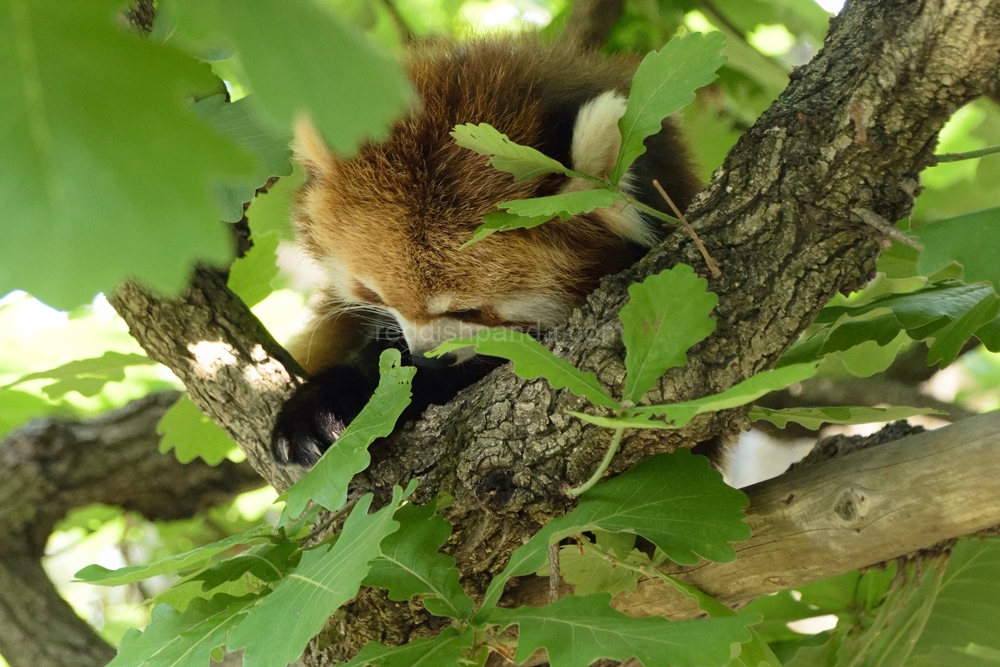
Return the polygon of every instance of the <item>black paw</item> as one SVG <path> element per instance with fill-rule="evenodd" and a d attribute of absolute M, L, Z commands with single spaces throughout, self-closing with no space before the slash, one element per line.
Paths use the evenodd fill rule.
<path fill-rule="evenodd" d="M 271 447 L 276 461 L 281 464 L 293 463 L 309 466 L 313 465 L 358 414 L 374 392 L 375 384 L 356 369 L 345 366 L 336 366 L 322 372 L 300 386 L 292 396 L 282 407 L 272 432 Z"/>

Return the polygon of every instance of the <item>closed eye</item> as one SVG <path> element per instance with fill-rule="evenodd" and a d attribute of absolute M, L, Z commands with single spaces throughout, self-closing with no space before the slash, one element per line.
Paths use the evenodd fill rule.
<path fill-rule="evenodd" d="M 484 313 L 482 309 L 474 308 L 446 312 L 444 316 L 461 321 L 469 323 L 481 323 L 484 318 Z"/>
<path fill-rule="evenodd" d="M 358 282 L 354 283 L 354 290 L 359 299 L 360 299 L 374 305 L 385 305 L 385 303 L 381 297 L 373 290 Z"/>

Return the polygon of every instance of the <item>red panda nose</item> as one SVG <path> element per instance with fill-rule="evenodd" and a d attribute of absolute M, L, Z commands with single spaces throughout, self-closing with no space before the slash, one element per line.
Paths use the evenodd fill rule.
<path fill-rule="evenodd" d="M 421 353 L 412 353 L 411 357 L 413 364 L 419 368 L 430 370 L 438 370 L 446 368 L 453 365 L 457 362 L 457 356 L 453 353 L 449 352 L 438 357 L 428 357 Z"/>

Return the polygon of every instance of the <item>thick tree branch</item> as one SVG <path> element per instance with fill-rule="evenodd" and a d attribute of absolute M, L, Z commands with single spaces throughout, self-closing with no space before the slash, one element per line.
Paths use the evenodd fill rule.
<path fill-rule="evenodd" d="M 0 440 L 0 653 L 12 667 L 101 667 L 114 656 L 114 650 L 100 639 L 59 595 L 42 568 L 40 560 L 53 525 L 71 509 L 94 503 L 112 504 L 138 512 L 151 519 L 189 518 L 206 507 L 229 500 L 238 493 L 261 486 L 263 482 L 248 466 L 227 461 L 213 468 L 199 461 L 183 466 L 173 456 L 160 454 L 156 426 L 165 411 L 178 399 L 177 391 L 151 395 L 105 415 L 84 422 L 46 418 L 36 420 Z"/>
<path fill-rule="evenodd" d="M 744 135 L 688 214 L 713 257 L 723 263 L 723 276 L 709 285 L 719 296 L 716 332 L 691 352 L 687 366 L 669 372 L 647 398 L 656 401 L 683 400 L 722 390 L 773 364 L 835 292 L 858 289 L 871 275 L 885 238 L 850 211 L 864 207 L 891 221 L 908 214 L 919 171 L 931 161 L 938 131 L 953 111 L 992 87 L 1000 58 L 1000 0 L 853 1 L 833 23 L 822 53 L 796 73 L 787 91 Z M 505 563 L 507 555 L 542 524 L 571 507 L 562 490 L 587 478 L 602 455 L 611 434 L 566 416 L 565 409 L 594 410 L 572 395 L 550 389 L 544 381 L 523 381 L 503 367 L 446 406 L 430 409 L 413 428 L 399 431 L 373 449 L 373 466 L 355 481 L 354 494 L 370 489 L 384 495 L 391 485 L 418 476 L 424 498 L 444 488 L 456 498 L 448 513 L 456 528 L 450 548 L 474 593 Z M 255 466 L 282 489 L 291 476 L 270 466 L 262 449 L 271 422 L 297 371 L 285 371 L 285 357 L 220 281 L 208 284 L 200 273 L 191 296 L 172 305 L 129 287 L 113 301 L 149 354 L 183 377 L 197 403 L 245 446 Z M 633 268 L 609 279 L 549 341 L 559 354 L 596 375 L 614 392 L 620 391 L 624 374 L 618 313 L 630 283 L 683 261 L 701 269 L 701 258 L 688 239 L 674 235 Z M 390 627 L 393 642 L 426 631 L 407 605 L 391 605 L 376 593 L 364 592 L 332 634 L 323 640 L 329 646 L 309 658 L 316 664 L 349 654 Z M 744 411 L 702 416 L 680 431 L 627 433 L 613 473 L 649 455 L 707 441 L 728 442 L 747 424 Z M 200 354 L 203 349 L 223 350 L 225 355 Z"/>

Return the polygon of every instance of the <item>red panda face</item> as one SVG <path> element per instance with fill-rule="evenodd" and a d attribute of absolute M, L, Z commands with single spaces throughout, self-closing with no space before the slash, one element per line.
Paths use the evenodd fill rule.
<path fill-rule="evenodd" d="M 309 178 L 298 198 L 295 220 L 300 243 L 328 278 L 328 290 L 347 308 L 371 308 L 395 320 L 413 354 L 423 353 L 451 338 L 468 336 L 492 326 L 536 331 L 561 323 L 605 275 L 624 269 L 661 235 L 635 208 L 623 205 L 524 230 L 498 233 L 463 249 L 482 219 L 502 202 L 592 187 L 588 181 L 552 175 L 518 183 L 509 175 L 489 167 L 486 158 L 456 145 L 448 133 L 457 123 L 489 123 L 518 143 L 533 146 L 577 170 L 603 178 L 613 167 L 621 140 L 617 127 L 634 64 L 581 53 L 573 49 L 546 49 L 537 44 L 499 41 L 474 45 L 434 47 L 411 54 L 407 67 L 423 106 L 394 125 L 387 140 L 367 144 L 350 160 L 333 156 L 307 121 L 296 129 L 296 150 Z M 697 187 L 692 177 L 686 192 L 670 193 L 684 207 Z"/>

